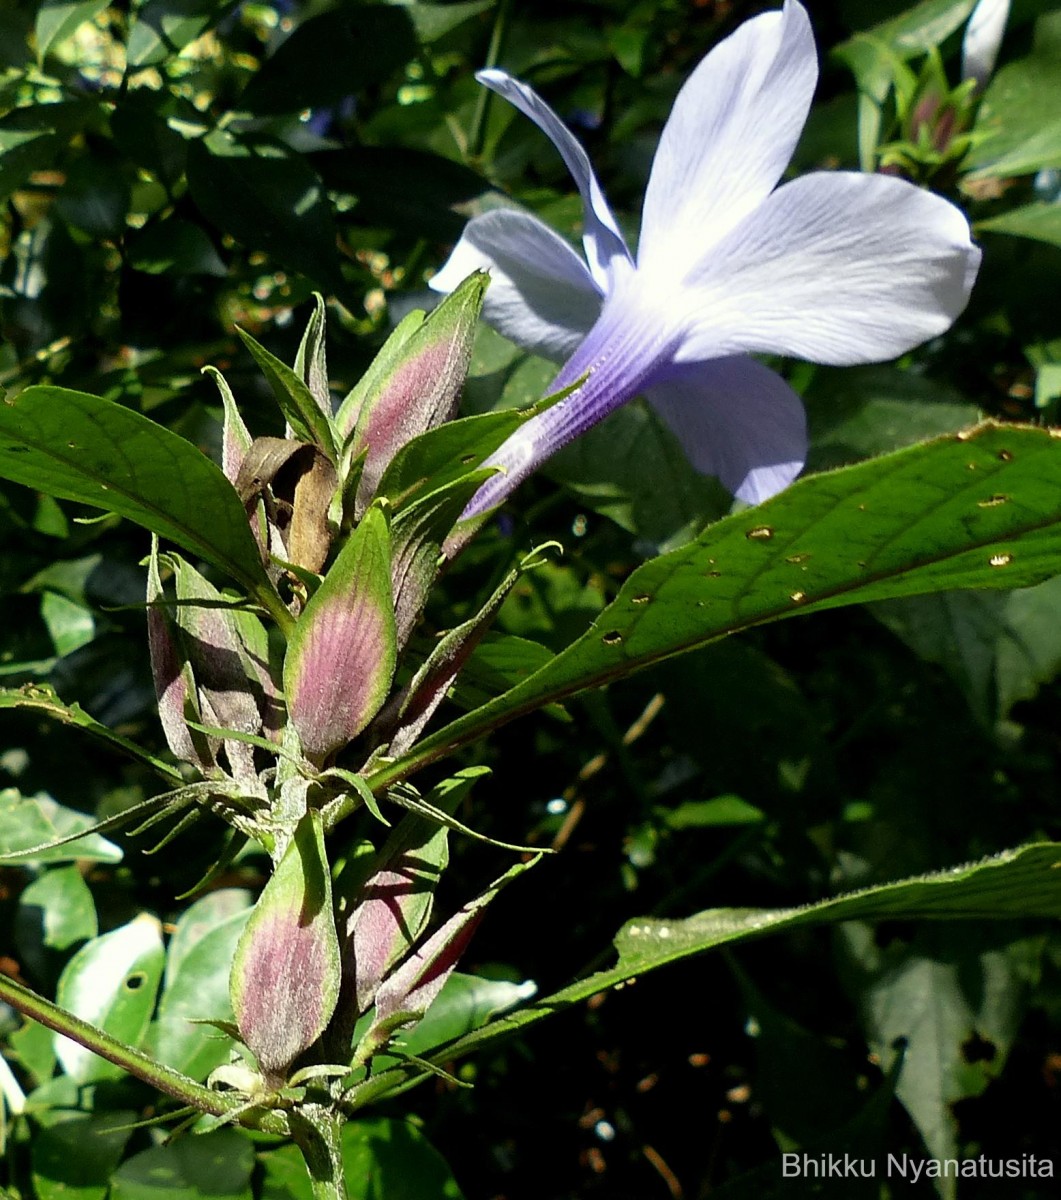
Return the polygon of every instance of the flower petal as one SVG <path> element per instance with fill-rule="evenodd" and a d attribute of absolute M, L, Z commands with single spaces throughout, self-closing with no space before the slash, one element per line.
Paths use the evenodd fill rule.
<path fill-rule="evenodd" d="M 802 400 L 778 374 L 747 356 L 735 356 L 676 368 L 665 380 L 646 391 L 646 398 L 681 443 L 692 465 L 703 474 L 716 476 L 738 498 L 754 505 L 786 488 L 803 468 L 807 451 L 807 427 Z"/>
<path fill-rule="evenodd" d="M 560 361 L 570 355 L 595 322 L 602 304 L 601 292 L 580 257 L 559 235 L 532 215 L 502 208 L 470 220 L 446 264 L 428 282 L 435 291 L 450 292 L 475 269 L 489 269 L 491 276 L 483 307 L 483 316 L 487 323 L 527 351 Z"/>
<path fill-rule="evenodd" d="M 756 351 L 789 354 L 824 364 L 845 365 L 888 360 L 945 331 L 964 309 L 979 266 L 980 251 L 973 245 L 967 220 L 957 206 L 894 177 L 826 171 L 806 176 L 782 186 L 724 240 L 692 276 L 686 291 L 688 332 L 675 360 L 686 362 Z"/>
<path fill-rule="evenodd" d="M 974 79 L 981 90 L 986 84 L 993 71 L 1009 14 L 1011 0 L 980 0 L 969 19 L 963 39 L 962 56 L 962 80 Z"/>
<path fill-rule="evenodd" d="M 659 142 L 644 202 L 638 264 L 680 275 L 685 266 L 698 260 L 771 193 L 789 163 L 810 107 L 818 75 L 816 50 L 808 16 L 797 0 L 787 0 L 783 9 L 748 20 L 707 55 L 680 91 Z"/>
<path fill-rule="evenodd" d="M 654 382 L 672 368 L 675 348 L 681 343 L 681 329 L 675 321 L 668 321 L 657 307 L 643 305 L 640 288 L 621 287 L 609 297 L 596 324 L 554 380 L 549 390 L 553 394 L 584 380 L 579 388 L 524 423 L 483 465 L 503 468 L 480 488 L 463 514 L 464 519 L 476 516 L 497 505 L 548 458 Z"/>
<path fill-rule="evenodd" d="M 611 283 L 617 264 L 630 264 L 631 256 L 584 149 L 559 117 L 531 88 L 500 70 L 490 69 L 477 72 L 476 79 L 504 98 L 537 125 L 553 143 L 563 159 L 575 181 L 583 201 L 584 211 L 584 248 L 593 278 L 603 291 Z"/>

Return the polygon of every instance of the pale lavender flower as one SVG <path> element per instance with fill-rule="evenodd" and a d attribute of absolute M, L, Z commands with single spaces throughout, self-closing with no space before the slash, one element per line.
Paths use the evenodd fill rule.
<path fill-rule="evenodd" d="M 637 258 L 631 256 L 582 147 L 533 90 L 499 70 L 481 71 L 477 78 L 533 120 L 553 142 L 575 179 L 585 205 L 584 260 L 556 233 L 528 213 L 500 209 L 472 219 L 432 287 L 449 292 L 476 267 L 492 272 L 483 314 L 489 323 L 524 349 L 565 362 L 553 385 L 554 392 L 589 377 L 571 396 L 531 419 L 487 461 L 504 469 L 479 490 L 465 514 L 475 516 L 496 505 L 554 452 L 640 393 L 678 437 L 695 468 L 716 476 L 740 499 L 756 504 L 786 487 L 803 466 L 808 442 L 802 403 L 786 382 L 748 355 L 771 352 L 836 366 L 887 360 L 946 330 L 964 308 L 981 258 L 963 214 L 947 201 L 890 176 L 820 171 L 778 186 L 805 123 L 817 80 L 817 56 L 808 17 L 798 0 L 787 0 L 782 10 L 750 19 L 706 56 L 679 93 L 660 140 L 645 196 Z"/>
<path fill-rule="evenodd" d="M 975 80 L 978 89 L 982 89 L 993 72 L 1010 9 L 1010 0 L 980 0 L 970 17 L 964 33 L 962 52 L 962 78 Z"/>

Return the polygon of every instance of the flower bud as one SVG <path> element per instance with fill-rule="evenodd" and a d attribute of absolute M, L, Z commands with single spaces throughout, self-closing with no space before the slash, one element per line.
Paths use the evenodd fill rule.
<path fill-rule="evenodd" d="M 340 987 L 340 953 L 333 915 L 331 886 L 320 815 L 312 810 L 302 818 L 287 849 L 262 892 L 237 945 L 230 980 L 230 996 L 239 1032 L 270 1084 L 281 1084 L 291 1063 L 322 1035 L 335 1009 Z"/>
<path fill-rule="evenodd" d="M 299 618 L 288 644 L 284 665 L 284 685 L 290 721 L 299 735 L 305 757 L 319 765 L 360 733 L 387 699 L 396 661 L 394 609 L 391 591 L 389 535 L 386 518 L 379 508 L 371 508 L 353 532 Z"/>
<path fill-rule="evenodd" d="M 372 500 L 384 471 L 398 450 L 414 437 L 453 418 L 466 379 L 477 322 L 489 278 L 484 272 L 473 273 L 410 333 L 400 327 L 401 339 L 393 349 L 389 341 L 367 374 L 342 407 L 337 421 L 341 431 L 345 413 L 352 414 L 356 405 L 357 417 L 350 443 L 350 460 L 365 454 L 356 500 L 356 510 L 361 513 Z"/>

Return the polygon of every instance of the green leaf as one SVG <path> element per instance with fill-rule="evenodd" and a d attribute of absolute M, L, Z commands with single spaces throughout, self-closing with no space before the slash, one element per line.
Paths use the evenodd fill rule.
<path fill-rule="evenodd" d="M 814 471 L 844 465 L 906 446 L 916 442 L 966 428 L 978 421 L 981 411 L 953 387 L 893 366 L 870 366 L 842 369 L 818 368 L 803 397 L 807 408 L 811 447 L 807 466 Z"/>
<path fill-rule="evenodd" d="M 24 962 L 37 965 L 42 963 L 41 948 L 64 952 L 76 944 L 96 937 L 98 932 L 97 916 L 92 894 L 77 867 L 71 865 L 44 872 L 31 882 L 21 894 L 15 922 L 16 940 Z"/>
<path fill-rule="evenodd" d="M 930 1155 L 938 1159 L 957 1157 L 957 1124 L 950 1105 L 981 1093 L 1001 1072 L 1023 1013 L 1028 986 L 1037 978 L 1042 939 L 1013 939 L 1013 931 L 1003 928 L 933 926 L 920 929 L 909 944 L 892 939 L 883 948 L 877 944 L 872 927 L 854 921 L 839 930 L 849 984 L 856 996 L 871 1048 L 887 1070 L 900 1038 L 906 1047 L 895 1093 L 919 1129 Z M 953 1177 L 941 1182 L 941 1195 L 953 1198 L 956 1185 Z"/>
<path fill-rule="evenodd" d="M 268 381 L 278 405 L 298 440 L 315 444 L 333 464 L 337 461 L 336 435 L 330 411 L 326 413 L 302 377 L 262 346 L 244 330 L 237 328 L 237 332 Z"/>
<path fill-rule="evenodd" d="M 993 232 L 1028 238 L 1061 247 L 1061 203 L 1034 203 L 976 224 L 977 232 Z"/>
<path fill-rule="evenodd" d="M 342 1153 L 345 1169 L 348 1200 L 441 1200 L 463 1200 L 462 1195 L 445 1162 L 413 1124 L 398 1120 L 377 1118 L 349 1122 L 342 1130 Z M 312 1200 L 314 1194 L 304 1162 L 295 1147 L 289 1146 L 260 1155 L 264 1176 L 261 1200 Z"/>
<path fill-rule="evenodd" d="M 457 208 L 489 191 L 491 186 L 488 180 L 465 165 L 426 150 L 396 145 L 379 146 L 351 145 L 338 150 L 320 150 L 309 155 L 311 163 L 331 190 L 349 193 L 357 198 L 356 208 L 349 217 L 361 225 L 387 229 L 442 242 L 457 240 L 466 221 Z"/>
<path fill-rule="evenodd" d="M 850 921 L 970 919 L 979 922 L 997 919 L 1061 918 L 1061 845 L 1042 843 L 1006 851 L 980 862 L 855 891 L 800 908 L 776 909 L 710 909 L 684 920 L 636 919 L 625 924 L 614 939 L 619 958 L 614 966 L 600 971 L 458 1040 L 446 1048 L 444 1061 L 452 1060 L 600 992 L 677 960 L 773 932 Z"/>
<path fill-rule="evenodd" d="M 222 1129 L 193 1137 L 181 1137 L 170 1143 L 143 1151 L 126 1160 L 113 1175 L 109 1200 L 252 1200 L 250 1176 L 254 1166 L 254 1150 L 250 1142 L 236 1130 Z"/>
<path fill-rule="evenodd" d="M 1061 165 L 1061 57 L 1034 54 L 1028 58 L 1003 66 L 992 79 L 982 100 L 974 130 L 974 143 L 962 166 L 971 169 L 971 180 L 1030 174 L 1042 168 Z"/>
<path fill-rule="evenodd" d="M 398 1045 L 403 1052 L 422 1056 L 434 1048 L 466 1035 L 495 1017 L 527 1001 L 537 993 L 537 986 L 532 980 L 519 983 L 501 979 L 490 979 L 454 972 L 447 980 L 442 989 L 423 1017 L 410 1033 L 401 1037 Z"/>
<path fill-rule="evenodd" d="M 126 217 L 130 202 L 130 185 L 121 159 L 109 145 L 102 149 L 75 160 L 67 170 L 65 181 L 55 200 L 54 210 L 68 226 L 72 226 L 96 239 L 116 240 L 124 233 Z"/>
<path fill-rule="evenodd" d="M 82 729 L 93 736 L 150 767 L 170 783 L 181 783 L 184 779 L 176 768 L 149 754 L 135 743 L 96 721 L 77 704 L 65 705 L 50 686 L 34 684 L 17 689 L 0 688 L 0 710 L 19 708 L 33 711 L 66 725 Z M 39 840 L 48 840 L 46 835 Z"/>
<path fill-rule="evenodd" d="M 38 60 L 42 62 L 53 46 L 69 37 L 83 24 L 94 19 L 108 7 L 109 0 L 43 0 L 36 17 L 35 32 Z"/>
<path fill-rule="evenodd" d="M 178 217 L 170 217 L 159 222 L 153 223 L 129 237 L 126 246 L 128 262 L 134 269 L 150 274 L 197 275 L 225 276 L 226 268 L 209 237 L 199 225 Z"/>
<path fill-rule="evenodd" d="M 656 554 L 662 549 L 683 544 L 703 528 L 706 522 L 718 518 L 728 510 L 732 501 L 719 483 L 696 472 L 676 439 L 647 404 L 626 405 L 558 453 L 544 469 L 545 473 L 571 490 L 580 502 L 638 537 L 637 549 L 643 554 Z"/>
<path fill-rule="evenodd" d="M 1061 667 L 1061 628 L 1056 618 L 1061 597 L 1061 575 L 1033 587 L 1002 595 L 978 592 L 958 592 L 886 602 L 873 607 L 874 614 L 926 661 L 940 664 L 956 680 L 976 717 L 990 728 L 998 719 L 1005 719 L 1016 702 L 1034 697 L 1041 685 L 1053 679 Z"/>
<path fill-rule="evenodd" d="M 585 688 L 603 684 L 652 663 L 757 624 L 847 604 L 961 588 L 1014 588 L 1038 582 L 1061 567 L 1061 441 L 1042 429 L 986 424 L 969 433 L 926 443 L 838 471 L 804 479 L 768 503 L 717 522 L 692 543 L 640 566 L 588 631 L 537 673 L 483 708 L 459 719 L 422 742 L 406 763 L 428 761 L 500 723 Z"/>
<path fill-rule="evenodd" d="M 455 3 L 437 4 L 424 3 L 420 0 L 393 0 L 404 8 L 412 22 L 421 43 L 427 44 L 441 38 L 468 20 L 494 8 L 497 0 L 459 0 Z"/>
<path fill-rule="evenodd" d="M 31 1157 L 34 1188 L 39 1200 L 103 1200 L 132 1130 L 129 1125 L 138 1117 L 134 1111 L 121 1110 L 88 1114 L 74 1113 L 58 1107 L 37 1115 L 37 1120 L 46 1122 L 31 1142 Z"/>
<path fill-rule="evenodd" d="M 64 968 L 57 987 L 57 1004 L 129 1045 L 139 1047 L 147 1031 L 163 970 L 164 956 L 158 921 L 146 913 L 83 946 Z M 122 1077 L 121 1068 L 95 1055 L 81 1045 L 55 1034 L 56 1052 L 66 1074 L 82 1083 Z"/>
<path fill-rule="evenodd" d="M 88 829 L 96 823 L 91 816 L 64 807 L 42 792 L 26 798 L 14 788 L 0 790 L 0 860 L 24 862 L 28 864 L 65 862 L 80 860 L 114 863 L 122 860 L 122 849 L 97 834 L 90 834 L 83 838 L 52 848 L 38 851 L 30 857 L 21 858 L 22 851 L 49 841 L 68 837 L 81 829 Z"/>
<path fill-rule="evenodd" d="M 404 10 L 390 5 L 345 4 L 340 8 L 303 21 L 254 75 L 238 102 L 240 108 L 259 114 L 287 113 L 333 105 L 369 87 L 383 83 L 398 69 L 416 55 L 417 47 L 411 21 Z"/>
<path fill-rule="evenodd" d="M 255 593 L 272 590 L 238 495 L 219 469 L 195 446 L 145 417 L 114 402 L 84 393 L 51 386 L 33 386 L 0 403 L 0 476 L 56 496 L 117 512 L 213 563 Z"/>
<path fill-rule="evenodd" d="M 304 275 L 321 290 L 343 295 L 348 291 L 339 265 L 335 228 L 328 200 L 320 181 L 304 158 L 277 143 L 245 135 L 239 138 L 220 129 L 190 146 L 187 170 L 188 185 L 195 204 L 212 224 L 244 246 L 269 253 L 277 262 Z"/>
<path fill-rule="evenodd" d="M 139 68 L 164 62 L 167 58 L 174 56 L 218 22 L 234 4 L 234 0 L 149 0 L 138 11 L 130 29 L 126 49 L 126 58 L 130 67 Z"/>
<path fill-rule="evenodd" d="M 163 991 L 149 1041 L 153 1057 L 196 1080 L 204 1080 L 214 1068 L 228 1060 L 233 1042 L 215 1027 L 196 1022 L 234 1020 L 229 995 L 229 975 L 237 944 L 251 911 L 249 893 L 239 889 L 226 889 L 210 894 L 191 906 L 179 921 L 168 950 Z"/>
<path fill-rule="evenodd" d="M 388 498 L 396 513 L 412 502 L 465 476 L 503 443 L 526 420 L 526 415 L 511 410 L 462 418 L 445 423 L 415 437 L 399 450 L 384 472 L 376 494 Z"/>

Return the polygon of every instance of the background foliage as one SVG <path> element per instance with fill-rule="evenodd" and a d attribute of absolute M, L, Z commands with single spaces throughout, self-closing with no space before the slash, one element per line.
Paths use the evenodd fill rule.
<path fill-rule="evenodd" d="M 290 362 L 314 287 L 330 295 L 329 371 L 334 391 L 348 391 L 397 317 L 425 300 L 425 282 L 472 211 L 515 201 L 576 236 L 581 206 L 541 135 L 476 86 L 471 72 L 493 57 L 540 89 L 584 138 L 610 196 L 632 227 L 658 130 L 683 79 L 713 41 L 763 5 L 687 0 L 353 4 L 186 1 L 15 3 L 0 11 L 0 381 L 11 393 L 40 382 L 105 394 L 216 453 L 221 402 L 201 366 L 222 366 L 256 433 L 279 433 L 264 382 L 233 332 L 237 323 Z M 623 920 L 746 906 L 776 910 L 1057 837 L 1061 642 L 1058 580 L 1012 592 L 955 592 L 809 616 L 744 633 L 517 723 L 463 754 L 494 769 L 461 816 L 490 835 L 564 850 L 499 898 L 465 966 L 496 986 L 458 984 L 438 1042 L 538 987 L 543 995 L 611 959 L 604 951 Z M 366 1196 L 622 1197 L 798 1194 L 776 1167 L 781 1150 L 1052 1155 L 1061 1150 L 1061 954 L 1017 860 L 1004 921 L 791 923 L 768 938 L 646 975 L 512 1041 L 491 1043 L 456 1068 L 473 1092 L 439 1081 L 375 1116 L 348 1127 L 349 1176 Z M 792 365 L 811 418 L 815 471 L 964 427 L 983 415 L 1050 425 L 1061 393 L 1061 333 L 1055 304 L 1061 257 L 1061 8 L 1048 0 L 1015 0 L 999 66 L 960 158 L 911 166 L 970 210 L 986 256 L 971 308 L 951 333 L 896 364 L 848 371 Z M 151 857 L 107 841 L 2 870 L 1 968 L 69 1004 L 86 995 L 109 1027 L 202 1079 L 225 1055 L 225 1043 L 184 1019 L 230 957 L 262 868 L 245 857 L 204 898 L 174 903 L 210 861 L 206 838 L 184 838 Z M 568 450 L 475 542 L 432 603 L 458 615 L 533 542 L 558 537 L 566 556 L 523 580 L 502 611 L 498 629 L 556 652 L 578 637 L 641 561 L 686 541 L 729 507 L 719 488 L 694 476 L 648 412 L 632 405 Z M 141 529 L 0 484 L 0 673 L 7 684 L 44 680 L 116 731 L 162 747 L 145 653 Z M 156 1132 L 128 1127 L 157 1101 L 146 1089 L 7 1011 L 0 1016 L 32 1116 L 8 1125 L 3 1184 L 22 1197 L 266 1196 L 300 1198 L 309 1186 L 294 1152 L 229 1128 L 165 1144 Z M 937 46 L 952 86 L 968 0 L 811 2 L 823 64 L 822 87 L 794 167 L 876 165 L 879 149 L 900 142 L 898 84 Z M 41 840 L 32 830 L 112 814 L 153 793 L 147 772 L 24 713 L 2 714 L 0 826 L 7 847 Z M 470 411 L 536 400 L 552 370 L 483 330 L 465 403 Z M 483 848 L 463 842 L 443 885 L 456 906 L 489 869 Z M 1024 1180 L 1012 1195 L 1047 1197 L 1057 1184 Z"/>

